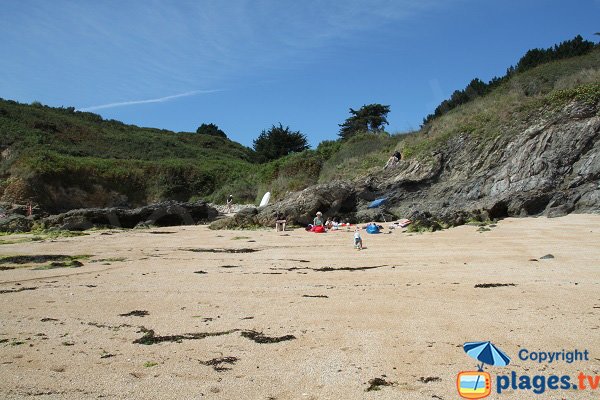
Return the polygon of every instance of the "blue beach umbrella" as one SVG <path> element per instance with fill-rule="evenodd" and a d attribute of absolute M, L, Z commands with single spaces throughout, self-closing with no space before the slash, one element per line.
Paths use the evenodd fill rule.
<path fill-rule="evenodd" d="M 369 204 L 367 208 L 370 209 L 381 207 L 382 207 L 387 200 L 386 196 L 382 198 L 379 198 L 373 201 Z M 381 214 L 385 222 L 385 216 L 383 213 Z"/>
<path fill-rule="evenodd" d="M 483 371 L 483 365 L 487 364 L 495 366 L 507 366 L 510 362 L 510 358 L 502 351 L 489 341 L 483 342 L 468 342 L 463 345 L 464 351 L 471 357 L 481 362 L 481 366 L 478 366 L 479 371 Z M 477 388 L 480 377 L 478 374 L 474 387 Z"/>
<path fill-rule="evenodd" d="M 468 342 L 463 345 L 464 351 L 471 357 L 481 362 L 480 371 L 483 367 L 483 364 L 487 364 L 495 366 L 505 366 L 510 363 L 510 359 L 504 352 L 488 341 L 483 342 Z"/>

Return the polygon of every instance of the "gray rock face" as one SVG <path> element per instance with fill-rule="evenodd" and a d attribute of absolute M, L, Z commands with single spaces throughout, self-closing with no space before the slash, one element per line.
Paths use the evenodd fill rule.
<path fill-rule="evenodd" d="M 348 219 L 355 219 L 354 215 L 357 207 L 359 194 L 355 185 L 351 182 L 335 181 L 327 184 L 321 184 L 312 186 L 302 191 L 294 193 L 283 200 L 274 204 L 266 206 L 259 210 L 257 217 L 258 223 L 262 225 L 274 225 L 276 219 L 285 218 L 289 223 L 301 225 L 306 225 L 312 222 L 318 211 L 322 212 L 325 218 L 329 217 L 338 216 Z"/>
<path fill-rule="evenodd" d="M 203 222 L 213 221 L 218 216 L 218 211 L 203 201 L 191 203 L 168 201 L 134 209 L 118 208 L 108 208 L 102 209 L 96 208 L 72 210 L 62 214 L 55 215 L 42 219 L 42 225 L 47 228 L 52 228 L 64 230 L 83 230 L 96 227 L 133 228 L 137 226 L 159 226 L 192 225 Z"/>
<path fill-rule="evenodd" d="M 0 232 L 8 232 L 13 233 L 22 232 L 26 232 L 30 231 L 33 224 L 33 218 L 28 218 L 22 215 L 14 214 L 0 219 Z"/>
<path fill-rule="evenodd" d="M 222 218 L 215 221 L 210 225 L 210 229 L 247 229 L 259 226 L 261 225 L 258 220 L 257 216 L 258 212 L 257 208 L 253 207 L 248 207 L 241 210 L 232 217 L 228 218 Z"/>
<path fill-rule="evenodd" d="M 599 106 L 572 101 L 560 110 L 539 110 L 528 127 L 518 132 L 503 132 L 494 138 L 477 138 L 465 133 L 454 136 L 432 154 L 420 160 L 404 160 L 396 167 L 373 174 L 363 181 L 347 182 L 338 181 L 314 186 L 288 196 L 281 201 L 259 210 L 255 218 L 261 225 L 273 225 L 278 215 L 285 216 L 291 222 L 302 225 L 309 224 L 317 211 L 322 211 L 325 217 L 336 216 L 355 222 L 363 222 L 382 218 L 409 218 L 421 221 L 424 226 L 431 225 L 431 221 L 438 221 L 450 225 L 460 225 L 471 219 L 482 220 L 515 216 L 546 215 L 552 217 L 575 212 L 600 213 L 600 119 Z M 367 209 L 368 203 L 380 196 L 388 199 L 384 206 L 378 209 Z"/>

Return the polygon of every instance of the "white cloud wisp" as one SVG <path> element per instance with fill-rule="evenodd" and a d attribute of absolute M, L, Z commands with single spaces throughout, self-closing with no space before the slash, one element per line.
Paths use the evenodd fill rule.
<path fill-rule="evenodd" d="M 223 90 L 196 90 L 187 92 L 163 97 L 151 99 L 140 100 L 136 100 L 121 102 L 117 102 L 100 105 L 92 106 L 78 109 L 78 111 L 92 111 L 111 108 L 143 104 L 154 103 L 160 103 L 169 101 L 180 98 L 185 97 L 193 96 L 199 94 L 205 94 L 219 92 Z"/>

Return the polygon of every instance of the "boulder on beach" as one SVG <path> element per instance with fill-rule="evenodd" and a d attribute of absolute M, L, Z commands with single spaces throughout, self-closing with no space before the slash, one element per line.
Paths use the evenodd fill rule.
<path fill-rule="evenodd" d="M 96 208 L 72 210 L 65 213 L 50 216 L 41 220 L 41 225 L 47 229 L 72 230 L 84 230 L 92 228 L 131 228 L 147 226 L 161 226 L 192 225 L 210 222 L 216 219 L 218 211 L 203 201 L 187 202 L 168 201 L 133 209 L 121 208 Z"/>

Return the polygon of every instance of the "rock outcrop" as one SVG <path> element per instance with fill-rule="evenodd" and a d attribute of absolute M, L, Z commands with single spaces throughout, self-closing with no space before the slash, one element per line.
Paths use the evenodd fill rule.
<path fill-rule="evenodd" d="M 74 230 L 84 230 L 92 228 L 131 228 L 143 226 L 160 226 L 191 225 L 214 221 L 218 215 L 218 211 L 203 201 L 189 203 L 172 201 L 169 201 L 133 209 L 121 208 L 95 208 L 71 210 L 65 213 L 50 216 L 40 220 L 40 225 L 47 229 Z"/>
<path fill-rule="evenodd" d="M 574 212 L 600 213 L 600 106 L 572 100 L 559 110 L 538 110 L 523 129 L 497 133 L 494 137 L 478 137 L 466 132 L 454 135 L 427 155 L 402 161 L 396 167 L 375 173 L 360 181 L 348 182 L 337 181 L 314 186 L 289 195 L 281 201 L 260 209 L 254 218 L 261 225 L 273 226 L 276 218 L 285 217 L 291 222 L 302 225 L 310 223 L 316 212 L 321 210 L 326 218 L 336 216 L 352 222 L 364 222 L 377 219 L 406 217 L 419 221 L 426 226 L 434 221 L 448 225 L 460 225 L 471 219 L 481 220 L 494 219 L 510 216 L 559 216 Z M 366 208 L 371 201 L 382 197 L 388 199 L 382 207 L 374 209 Z"/>
<path fill-rule="evenodd" d="M 33 219 L 22 215 L 16 214 L 11 215 L 0 218 L 0 232 L 15 233 L 22 232 L 26 232 L 30 231 L 34 223 Z"/>
<path fill-rule="evenodd" d="M 508 216 L 548 215 L 555 216 L 571 212 L 599 212 L 600 146 L 600 120 L 597 107 L 575 102 L 571 102 L 560 111 L 540 118 L 528 128 L 514 135 L 502 134 L 495 139 L 474 140 L 465 134 L 452 138 L 441 148 L 436 156 L 442 162 L 432 161 L 431 174 L 420 180 L 406 180 L 410 173 L 408 168 L 390 171 L 391 176 L 382 175 L 377 190 L 378 195 L 388 197 L 396 215 L 410 215 L 415 211 L 427 211 L 443 220 L 450 221 L 462 213 L 483 214 L 489 218 L 500 218 Z"/>

